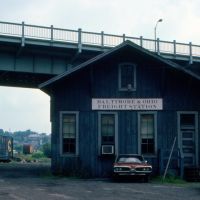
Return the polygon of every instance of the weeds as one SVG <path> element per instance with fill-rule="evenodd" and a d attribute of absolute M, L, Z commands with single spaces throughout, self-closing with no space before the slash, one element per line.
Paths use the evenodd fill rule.
<path fill-rule="evenodd" d="M 162 183 L 164 184 L 168 183 L 172 184 L 181 185 L 188 183 L 186 181 L 177 176 L 170 175 L 166 175 L 165 179 L 163 181 L 163 177 L 161 176 L 154 177 L 152 180 L 152 182 Z"/>

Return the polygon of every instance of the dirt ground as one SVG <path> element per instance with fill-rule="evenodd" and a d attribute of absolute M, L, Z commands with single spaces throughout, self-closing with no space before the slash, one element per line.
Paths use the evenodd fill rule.
<path fill-rule="evenodd" d="M 50 165 L 48 164 L 29 163 L 23 164 L 4 164 L 0 164 L 0 199 L 5 200 L 76 200 L 120 200 L 124 199 L 129 200 L 178 200 L 200 200 L 200 183 L 191 183 L 180 185 L 166 184 L 150 182 L 151 183 L 133 182 L 114 182 L 108 179 L 84 179 L 57 177 L 52 176 L 50 172 Z"/>

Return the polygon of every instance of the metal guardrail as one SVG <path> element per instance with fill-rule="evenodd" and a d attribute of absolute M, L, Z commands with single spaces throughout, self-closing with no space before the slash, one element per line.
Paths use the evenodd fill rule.
<path fill-rule="evenodd" d="M 136 38 L 138 37 L 132 37 L 124 35 L 118 35 L 106 34 L 102 31 L 101 33 L 90 32 L 82 31 L 81 29 L 75 30 L 56 28 L 52 26 L 49 27 L 45 26 L 41 26 L 25 24 L 24 22 L 20 23 L 0 22 L 0 35 L 5 35 L 12 36 L 21 37 L 23 42 L 25 38 L 33 38 L 37 39 L 48 40 L 52 42 L 58 41 L 63 42 L 77 43 L 79 47 L 86 45 L 92 45 L 102 47 L 113 47 L 121 43 L 126 40 L 129 40 L 146 49 L 155 52 L 159 54 L 163 53 L 170 54 L 174 55 L 174 57 L 178 55 L 188 56 L 191 63 L 194 56 L 195 57 L 200 57 L 200 45 L 194 45 L 191 43 L 188 44 L 184 43 L 179 43 L 174 40 L 173 42 L 159 40 L 159 38 L 156 40 L 150 39 L 146 39 L 142 37 Z"/>

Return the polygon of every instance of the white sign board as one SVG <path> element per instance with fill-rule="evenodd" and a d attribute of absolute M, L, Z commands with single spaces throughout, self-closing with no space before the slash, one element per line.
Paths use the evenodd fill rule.
<path fill-rule="evenodd" d="M 137 98 L 119 99 L 98 99 L 94 98 L 93 100 L 92 98 L 92 110 L 162 110 L 163 108 L 163 99 L 159 98 Z"/>

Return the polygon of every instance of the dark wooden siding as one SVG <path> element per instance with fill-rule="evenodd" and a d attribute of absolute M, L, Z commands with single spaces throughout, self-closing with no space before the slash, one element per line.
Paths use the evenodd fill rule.
<path fill-rule="evenodd" d="M 170 149 L 175 136 L 177 136 L 177 111 L 188 111 L 186 110 L 196 111 L 200 111 L 200 95 L 197 88 L 200 86 L 199 82 L 186 75 L 181 72 L 159 63 L 143 58 L 139 60 L 134 57 L 127 57 L 115 59 L 111 57 L 109 60 L 104 60 L 100 63 L 94 65 L 74 74 L 66 80 L 60 82 L 53 88 L 51 108 L 52 116 L 52 154 L 53 152 L 52 167 L 54 172 L 79 173 L 84 176 L 107 176 L 111 174 L 114 158 L 99 157 L 98 152 L 98 111 L 91 111 L 91 98 L 163 98 L 163 105 L 164 107 L 162 111 L 157 111 L 157 146 L 159 150 L 163 148 Z M 60 156 L 60 128 L 59 111 L 79 111 L 79 157 L 70 158 L 64 156 Z M 138 111 L 118 111 L 118 126 L 119 148 L 119 153 L 138 153 Z M 118 91 L 118 62 L 128 62 L 132 62 L 137 64 L 137 90 L 134 92 L 122 92 Z M 155 171 L 158 169 L 158 158 L 157 155 L 151 158 L 147 158 L 154 166 Z"/>
<path fill-rule="evenodd" d="M 131 154 L 138 153 L 138 137 L 137 132 L 138 134 L 137 119 L 137 112 L 135 112 L 119 111 L 118 114 L 119 118 L 118 119 L 119 123 L 118 126 L 119 150 L 119 154 Z"/>

